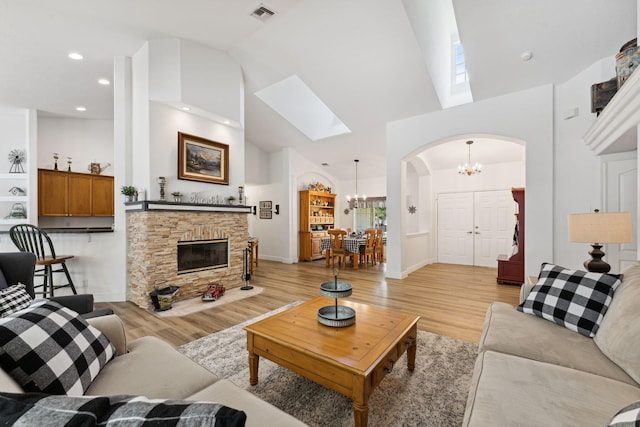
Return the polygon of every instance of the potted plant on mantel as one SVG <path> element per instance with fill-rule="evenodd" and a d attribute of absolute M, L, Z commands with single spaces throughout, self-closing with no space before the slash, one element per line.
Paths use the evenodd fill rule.
<path fill-rule="evenodd" d="M 233 196 L 228 196 L 227 199 L 229 205 L 231 205 L 235 204 L 236 197 L 232 195 Z"/>
<path fill-rule="evenodd" d="M 125 197 L 125 202 L 130 202 L 135 201 L 136 189 L 134 186 L 122 186 L 121 189 L 121 193 L 126 196 Z"/>
<path fill-rule="evenodd" d="M 174 202 L 179 202 L 181 201 L 182 193 L 178 191 L 175 191 L 170 194 L 173 196 L 174 200 Z"/>

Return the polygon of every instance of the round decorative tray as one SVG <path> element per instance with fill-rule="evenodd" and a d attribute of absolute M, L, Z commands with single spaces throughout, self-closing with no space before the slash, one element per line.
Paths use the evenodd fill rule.
<path fill-rule="evenodd" d="M 327 306 L 323 307 L 318 310 L 318 320 L 321 324 L 332 327 L 346 327 L 355 324 L 355 310 L 349 307 L 337 305 L 332 306 Z"/>
<path fill-rule="evenodd" d="M 350 283 L 341 281 L 336 282 L 334 281 L 329 281 L 321 284 L 320 289 L 320 294 L 327 297 L 334 298 L 341 298 L 350 296 L 352 293 L 352 286 Z"/>

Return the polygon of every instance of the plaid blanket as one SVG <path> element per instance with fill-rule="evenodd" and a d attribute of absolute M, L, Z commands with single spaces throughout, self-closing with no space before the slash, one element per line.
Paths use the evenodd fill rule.
<path fill-rule="evenodd" d="M 0 393 L 0 426 L 33 426 L 44 425 L 74 427 L 109 426 L 155 426 L 160 427 L 177 426 L 194 427 L 199 426 L 226 427 L 245 427 L 246 413 L 216 403 L 155 399 L 131 396 L 85 396 L 77 397 L 31 393 L 20 394 L 8 393 Z"/>

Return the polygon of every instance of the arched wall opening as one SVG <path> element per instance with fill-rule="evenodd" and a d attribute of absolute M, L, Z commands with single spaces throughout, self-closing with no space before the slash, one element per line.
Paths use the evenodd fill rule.
<path fill-rule="evenodd" d="M 438 261 L 438 195 L 444 193 L 459 193 L 464 196 L 470 193 L 480 194 L 505 193 L 510 191 L 512 187 L 525 187 L 525 141 L 506 136 L 472 133 L 446 137 L 418 148 L 405 158 L 406 165 L 406 208 L 403 212 L 405 223 L 405 239 L 410 249 L 406 252 L 409 273 L 423 266 Z M 481 167 L 480 172 L 472 175 L 462 174 L 458 171 L 459 165 L 469 162 L 469 156 L 472 164 L 479 163 Z M 504 251 L 504 238 L 499 248 L 492 248 L 493 251 Z M 467 141 L 473 141 L 470 151 Z M 504 229 L 502 234 L 508 233 Z"/>
<path fill-rule="evenodd" d="M 409 163 L 415 168 L 415 159 L 426 147 L 435 147 L 453 141 L 461 136 L 476 135 L 498 136 L 502 140 L 524 146 L 525 157 L 526 205 L 526 216 L 529 229 L 535 230 L 527 241 L 525 268 L 527 274 L 537 270 L 540 263 L 553 257 L 553 143 L 554 139 L 553 114 L 553 87 L 549 85 L 520 92 L 393 122 L 387 125 L 387 181 L 388 199 L 387 278 L 405 278 L 417 265 L 418 260 L 433 259 L 434 248 L 428 244 L 432 239 L 425 237 L 415 239 L 407 235 L 408 225 L 406 218 L 408 182 L 407 168 Z M 433 170 L 429 170 L 429 176 L 433 177 Z"/>

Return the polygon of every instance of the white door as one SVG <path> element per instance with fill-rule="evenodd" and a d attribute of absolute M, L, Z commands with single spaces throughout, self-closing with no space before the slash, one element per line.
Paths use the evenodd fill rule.
<path fill-rule="evenodd" d="M 516 205 L 510 190 L 503 190 L 495 191 L 475 192 L 474 197 L 474 209 L 475 213 L 474 228 L 474 265 L 490 267 L 497 267 L 497 255 L 502 254 L 510 254 L 515 224 L 515 214 Z"/>
<path fill-rule="evenodd" d="M 605 256 L 604 260 L 610 264 L 612 273 L 618 273 L 637 260 L 636 226 L 637 210 L 637 163 L 636 159 L 628 159 L 606 162 L 606 189 L 605 193 L 606 197 L 606 211 L 611 212 L 631 212 L 633 228 L 633 240 L 631 243 L 617 244 L 607 244 L 605 250 Z"/>
<path fill-rule="evenodd" d="M 473 193 L 448 193 L 438 195 L 437 206 L 437 210 L 438 232 L 437 236 L 438 254 L 438 262 L 456 264 L 473 265 L 473 206 L 474 202 Z"/>
<path fill-rule="evenodd" d="M 457 264 L 497 267 L 497 254 L 508 254 L 511 250 L 515 220 L 515 203 L 509 190 L 495 191 L 439 194 L 437 202 L 438 208 L 437 228 L 438 262 Z"/>

